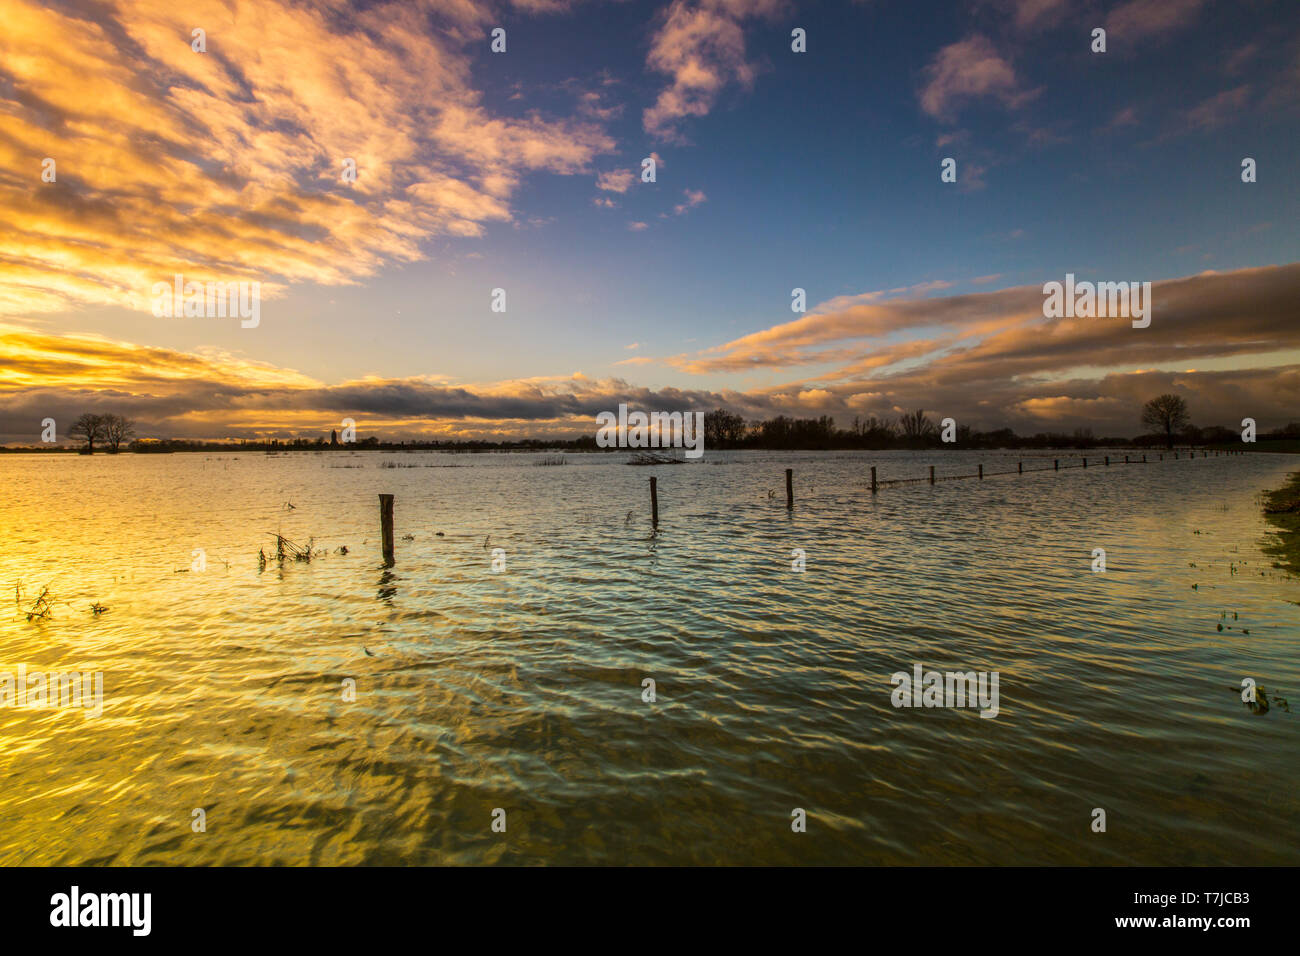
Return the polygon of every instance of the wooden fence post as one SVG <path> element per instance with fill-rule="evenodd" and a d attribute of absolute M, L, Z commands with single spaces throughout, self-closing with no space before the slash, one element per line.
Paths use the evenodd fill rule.
<path fill-rule="evenodd" d="M 394 496 L 390 494 L 380 494 L 381 526 L 381 535 L 383 556 L 385 563 L 390 565 L 394 563 L 394 535 L 393 516 Z"/>

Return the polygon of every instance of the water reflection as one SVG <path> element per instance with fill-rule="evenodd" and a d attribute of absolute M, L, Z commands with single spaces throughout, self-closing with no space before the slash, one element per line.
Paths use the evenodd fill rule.
<path fill-rule="evenodd" d="M 381 573 L 378 583 L 377 599 L 391 608 L 397 593 L 397 574 L 390 570 L 386 570 Z"/>

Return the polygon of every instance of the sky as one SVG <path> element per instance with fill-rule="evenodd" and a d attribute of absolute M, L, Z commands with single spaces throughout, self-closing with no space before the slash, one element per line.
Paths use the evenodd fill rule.
<path fill-rule="evenodd" d="M 917 407 L 977 428 L 1137 435 L 1141 403 L 1165 391 L 1183 395 L 1197 424 L 1234 426 L 1252 416 L 1263 430 L 1300 419 L 1300 6 L 1292 0 L 825 0 L 445 0 L 345 3 L 0 0 L 0 443 L 37 443 L 46 416 L 68 424 L 84 410 L 128 415 L 142 436 L 220 439 L 327 434 L 346 418 L 385 438 L 571 437 L 595 433 L 595 415 L 625 402 L 648 411 L 731 409 L 753 420 L 775 415 L 894 418 Z M 1134 329 L 1126 318 L 1045 318 L 1043 283 L 1079 279 L 1152 283 L 1152 324 Z M 229 316 L 155 316 L 155 285 L 184 281 L 261 283 L 257 325 Z M 943 159 L 956 160 L 956 182 L 942 181 Z M 806 312 L 791 311 L 793 289 L 805 290 Z M 655 182 L 642 181 L 645 158 L 655 158 Z M 1106 52 L 1093 52 L 1095 29 L 1105 29 Z M 1243 182 L 1243 159 L 1254 159 L 1255 182 Z"/>

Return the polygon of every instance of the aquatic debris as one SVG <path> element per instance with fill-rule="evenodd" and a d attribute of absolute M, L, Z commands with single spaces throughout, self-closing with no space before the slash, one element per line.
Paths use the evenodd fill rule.
<path fill-rule="evenodd" d="M 650 465 L 673 464 L 682 464 L 685 460 L 662 455 L 647 453 L 638 453 L 626 462 L 626 464 L 633 465 Z"/>
<path fill-rule="evenodd" d="M 1269 709 L 1269 702 L 1264 688 L 1262 686 L 1255 688 L 1255 700 L 1244 702 L 1250 711 L 1258 715 L 1267 713 Z"/>
<path fill-rule="evenodd" d="M 487 549 L 491 538 L 490 534 L 485 537 L 482 547 L 482 549 Z"/>
<path fill-rule="evenodd" d="M 407 533 L 402 536 L 402 540 L 407 541 L 411 541 L 415 540 L 415 535 Z"/>
<path fill-rule="evenodd" d="M 106 612 L 110 609 L 98 602 L 93 602 L 90 607 L 93 613 L 97 616 Z"/>
<path fill-rule="evenodd" d="M 1229 611 L 1221 611 L 1220 620 L 1217 626 L 1218 631 L 1222 632 L 1225 628 L 1224 623 L 1227 619 Z M 1232 621 L 1238 621 L 1238 612 L 1232 612 Z M 1250 632 L 1248 628 L 1242 628 L 1240 633 L 1248 635 Z"/>
<path fill-rule="evenodd" d="M 1290 709 L 1288 700 L 1274 693 L 1271 702 L 1265 688 L 1261 685 L 1254 687 L 1254 700 L 1243 700 L 1243 705 L 1247 707 L 1253 714 L 1260 715 L 1267 713 L 1271 706 L 1275 706 L 1289 713 Z M 1234 693 L 1240 695 L 1242 691 L 1240 687 L 1231 687 Z"/>
<path fill-rule="evenodd" d="M 563 456 L 552 456 L 533 462 L 534 466 L 561 466 L 566 464 L 565 460 Z"/>
<path fill-rule="evenodd" d="M 15 589 L 15 598 L 16 604 L 25 615 L 28 622 L 36 620 L 49 620 L 54 605 L 50 598 L 50 588 L 48 584 L 24 612 L 22 606 L 23 600 L 20 585 L 16 582 Z"/>
<path fill-rule="evenodd" d="M 363 645 L 363 650 L 367 656 L 373 657 L 376 655 L 372 652 L 370 652 L 368 648 Z"/>
<path fill-rule="evenodd" d="M 435 535 L 439 537 L 443 537 L 446 535 L 442 532 L 436 532 Z"/>
<path fill-rule="evenodd" d="M 281 564 L 288 558 L 298 561 L 310 561 L 314 557 L 325 552 L 313 549 L 314 538 L 309 539 L 307 546 L 299 545 L 277 533 L 267 533 L 277 538 L 277 546 L 274 556 L 274 560 Z M 259 547 L 259 570 L 264 570 L 266 565 L 272 558 Z"/>
<path fill-rule="evenodd" d="M 305 562 L 309 562 L 315 558 L 330 553 L 328 548 L 314 549 L 314 537 L 309 539 L 304 547 L 277 533 L 269 533 L 277 539 L 276 549 L 273 554 L 260 547 L 257 558 L 259 572 L 264 571 L 267 565 L 273 561 L 281 565 L 287 559 Z M 344 555 L 349 554 L 349 547 L 344 545 L 334 549 L 333 553 Z M 226 562 L 227 569 L 230 563 Z"/>

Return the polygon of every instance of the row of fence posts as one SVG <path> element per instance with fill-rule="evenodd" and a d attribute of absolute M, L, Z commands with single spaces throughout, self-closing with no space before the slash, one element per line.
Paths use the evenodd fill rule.
<path fill-rule="evenodd" d="M 381 538 L 384 561 L 388 564 L 394 564 L 394 494 L 380 494 Z M 653 528 L 657 529 L 659 521 L 657 486 L 657 478 L 653 475 L 649 479 Z M 793 469 L 788 467 L 785 471 L 786 499 L 786 508 L 791 511 L 794 506 Z M 877 494 L 879 485 L 876 466 L 870 466 L 870 485 L 872 494 Z M 928 479 L 931 486 L 936 483 L 935 465 L 930 465 Z M 1241 455 L 1242 451 L 1217 452 L 1213 455 Z M 978 479 L 984 480 L 984 467 L 981 462 L 978 466 Z M 1053 459 L 1053 471 L 1060 471 L 1060 459 Z M 1023 461 L 1018 461 L 1017 474 L 1024 474 Z M 1110 465 L 1110 456 L 1104 456 L 1105 467 Z M 1082 467 L 1087 468 L 1087 456 L 1082 458 Z M 1130 458 L 1125 454 L 1123 463 L 1130 464 Z M 1143 453 L 1141 463 L 1147 463 L 1147 456 Z M 1189 458 L 1195 458 L 1196 452 L 1188 452 Z M 1211 452 L 1203 451 L 1201 456 L 1209 457 Z M 1177 460 L 1180 454 L 1175 452 L 1172 457 Z M 1157 460 L 1164 461 L 1163 452 Z M 968 478 L 977 476 L 956 476 Z"/>

